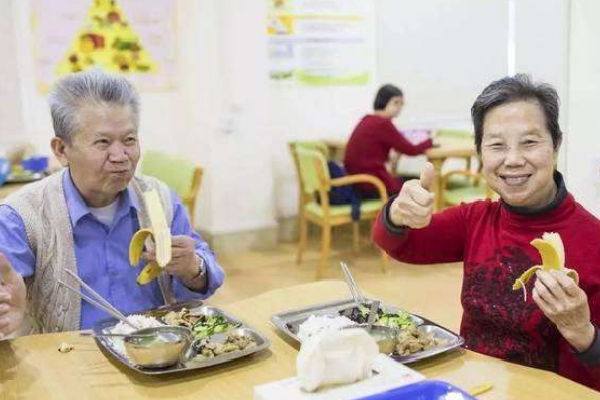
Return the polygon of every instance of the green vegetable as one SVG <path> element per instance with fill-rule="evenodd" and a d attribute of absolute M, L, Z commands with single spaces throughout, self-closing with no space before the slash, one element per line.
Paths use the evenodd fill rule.
<path fill-rule="evenodd" d="M 377 324 L 394 328 L 398 328 L 402 329 L 415 324 L 407 312 L 401 312 L 399 313 L 384 313 L 378 318 L 376 322 Z"/>
<path fill-rule="evenodd" d="M 229 323 L 225 317 L 220 315 L 216 315 L 218 316 L 210 317 L 203 316 L 196 321 L 192 327 L 192 332 L 195 339 L 199 339 L 208 337 L 213 335 L 217 333 L 223 333 L 240 326 L 240 324 L 233 323 Z"/>

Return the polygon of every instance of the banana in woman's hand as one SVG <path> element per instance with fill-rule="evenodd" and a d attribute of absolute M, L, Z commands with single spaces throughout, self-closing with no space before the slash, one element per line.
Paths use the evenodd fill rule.
<path fill-rule="evenodd" d="M 525 285 L 535 274 L 539 270 L 564 270 L 577 284 L 579 279 L 577 271 L 565 267 L 565 252 L 562 240 L 558 233 L 544 233 L 542 239 L 536 238 L 531 243 L 540 253 L 542 260 L 542 265 L 533 266 L 526 271 L 517 279 L 513 285 L 513 290 L 517 290 L 522 288 L 524 292 L 525 300 L 527 299 L 527 294 L 525 289 Z"/>

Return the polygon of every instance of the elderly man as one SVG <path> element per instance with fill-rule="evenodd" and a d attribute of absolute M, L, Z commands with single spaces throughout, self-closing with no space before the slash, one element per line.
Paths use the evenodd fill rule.
<path fill-rule="evenodd" d="M 65 169 L 10 196 L 0 208 L 0 338 L 12 334 L 85 329 L 108 316 L 59 285 L 58 280 L 68 280 L 64 270 L 76 272 L 86 283 L 122 312 L 128 314 L 180 300 L 209 297 L 222 285 L 224 274 L 207 245 L 193 230 L 188 215 L 179 199 L 161 182 L 149 177 L 133 175 L 141 153 L 138 134 L 139 110 L 139 96 L 127 80 L 95 71 L 68 76 L 57 83 L 49 97 L 55 136 L 50 142 L 53 151 Z M 155 189 L 159 193 L 172 234 L 172 259 L 161 276 L 148 285 L 137 285 L 136 278 L 144 266 L 131 267 L 128 260 L 128 247 L 133 234 L 141 228 L 148 227 L 149 223 L 141 198 L 142 190 Z M 145 262 L 154 260 L 153 251 L 146 251 L 143 256 Z"/>

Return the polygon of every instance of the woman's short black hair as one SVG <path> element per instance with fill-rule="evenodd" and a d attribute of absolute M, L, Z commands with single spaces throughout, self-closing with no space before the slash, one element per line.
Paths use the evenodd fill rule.
<path fill-rule="evenodd" d="M 506 77 L 493 82 L 487 86 L 475 101 L 471 109 L 472 120 L 474 125 L 475 137 L 475 142 L 478 152 L 481 152 L 481 147 L 483 135 L 483 127 L 485 117 L 490 110 L 499 106 L 517 101 L 534 101 L 539 104 L 545 116 L 546 126 L 552 137 L 554 149 L 557 150 L 563 135 L 558 122 L 559 114 L 559 98 L 555 89 L 550 84 L 533 82 L 529 76 L 525 74 L 518 74 L 513 77 Z"/>
<path fill-rule="evenodd" d="M 384 110 L 391 99 L 394 97 L 400 96 L 403 97 L 403 93 L 401 89 L 393 85 L 389 84 L 384 84 L 378 91 L 374 101 L 374 110 Z"/>

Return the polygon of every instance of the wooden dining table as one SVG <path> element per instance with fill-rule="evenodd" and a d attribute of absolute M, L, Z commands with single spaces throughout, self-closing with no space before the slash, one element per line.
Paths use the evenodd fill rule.
<path fill-rule="evenodd" d="M 219 366 L 169 375 L 149 376 L 129 369 L 99 347 L 93 338 L 81 336 L 79 332 L 67 332 L 29 336 L 0 341 L 0 400 L 55 399 L 65 400 L 168 399 L 213 400 L 253 399 L 253 386 L 294 376 L 299 345 L 274 328 L 269 319 L 273 314 L 349 297 L 348 287 L 340 281 L 321 281 L 275 290 L 222 307 L 226 311 L 238 317 L 270 339 L 272 345 L 268 350 Z M 491 384 L 494 388 L 478 397 L 483 400 L 528 399 L 560 400 L 569 399 L 588 400 L 600 398 L 600 393 L 561 377 L 554 373 L 509 363 L 463 349 L 459 349 L 409 366 L 429 378 L 443 380 L 467 390 L 482 384 Z M 402 307 L 403 299 L 416 293 L 416 289 L 396 294 L 391 301 Z M 62 342 L 75 346 L 71 352 L 61 353 L 58 349 Z M 427 301 L 438 302 L 441 310 L 445 300 L 441 298 L 432 298 Z"/>
<path fill-rule="evenodd" d="M 435 175 L 432 188 L 435 197 L 434 210 L 439 212 L 443 207 L 443 200 L 441 194 L 443 190 L 442 186 L 442 167 L 445 161 L 450 158 L 456 158 L 467 159 L 477 156 L 476 148 L 472 139 L 466 139 L 463 137 L 437 137 L 435 140 L 436 146 L 425 151 L 424 154 L 428 161 L 432 163 L 435 171 Z M 338 161 L 343 160 L 346 145 L 346 141 L 342 139 L 327 139 L 323 141 L 328 148 L 331 158 Z"/>

